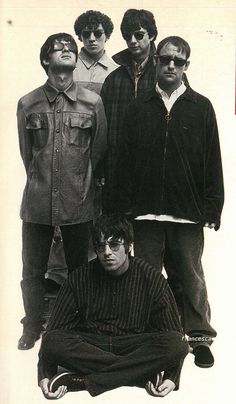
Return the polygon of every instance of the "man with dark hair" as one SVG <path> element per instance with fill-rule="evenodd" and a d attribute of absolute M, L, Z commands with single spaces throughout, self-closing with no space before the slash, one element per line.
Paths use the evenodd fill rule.
<path fill-rule="evenodd" d="M 44 277 L 46 270 L 55 225 L 60 226 L 64 245 L 67 265 L 70 272 L 87 261 L 90 222 L 94 219 L 93 199 L 94 195 L 94 179 L 98 163 L 102 159 L 106 149 L 106 120 L 103 105 L 100 97 L 96 94 L 80 87 L 73 80 L 73 71 L 75 67 L 78 54 L 77 46 L 72 36 L 64 33 L 59 33 L 49 37 L 41 48 L 40 61 L 48 76 L 48 80 L 45 84 L 26 95 L 19 100 L 17 113 L 20 150 L 27 174 L 27 182 L 24 192 L 21 208 L 21 217 L 23 221 L 22 235 L 23 243 L 22 253 L 23 261 L 23 279 L 21 283 L 25 313 L 25 317 L 21 321 L 24 327 L 23 334 L 18 343 L 18 348 L 24 350 L 32 348 L 43 329 L 43 298 L 45 291 Z"/>
<path fill-rule="evenodd" d="M 134 255 L 141 257 L 161 271 L 163 266 L 163 255 L 166 272 L 180 310 L 183 328 L 193 349 L 196 366 L 209 367 L 214 364 L 214 359 L 209 347 L 216 333 L 210 324 L 210 311 L 205 280 L 201 262 L 204 241 L 203 236 L 203 226 L 219 230 L 220 218 L 224 200 L 224 193 L 221 157 L 216 118 L 212 105 L 208 99 L 183 84 L 182 78 L 189 65 L 190 47 L 183 38 L 172 36 L 161 41 L 157 48 L 157 85 L 130 105 L 125 119 L 123 141 L 120 151 L 119 166 L 117 170 L 118 210 L 134 218 Z"/>
<path fill-rule="evenodd" d="M 78 38 L 83 44 L 83 46 L 79 53 L 77 64 L 74 74 L 74 80 L 79 81 L 81 85 L 99 94 L 103 83 L 105 79 L 111 72 L 117 68 L 117 64 L 107 56 L 104 48 L 106 42 L 110 37 L 113 31 L 113 24 L 110 18 L 106 15 L 98 11 L 88 10 L 77 18 L 74 25 L 75 32 Z"/>
<path fill-rule="evenodd" d="M 145 387 L 149 394 L 162 397 L 178 387 L 183 360 L 188 351 L 188 345 L 183 337 L 176 305 L 171 291 L 164 277 L 153 267 L 141 260 L 130 256 L 133 234 L 132 225 L 124 218 L 114 215 L 100 217 L 95 224 L 93 235 L 94 246 L 98 257 L 69 275 L 58 295 L 46 333 L 43 337 L 39 354 L 38 373 L 39 386 L 47 399 L 60 398 L 68 391 L 86 390 L 93 396 L 121 386 L 136 386 Z M 68 370 L 57 374 L 59 366 Z M 164 370 L 163 381 L 160 374 Z"/>
<path fill-rule="evenodd" d="M 104 206 L 105 210 L 112 212 L 114 202 L 113 198 L 114 192 L 115 170 L 117 162 L 117 152 L 119 148 L 119 143 L 123 135 L 122 129 L 124 116 L 128 105 L 137 95 L 141 94 L 152 87 L 155 81 L 156 74 L 154 57 L 155 49 L 154 42 L 157 36 L 157 28 L 153 14 L 149 11 L 145 10 L 129 9 L 124 14 L 121 24 L 121 32 L 128 48 L 120 52 L 113 56 L 114 60 L 120 67 L 110 74 L 106 79 L 103 85 L 101 93 L 106 113 L 108 125 L 108 150 L 105 173 Z"/>

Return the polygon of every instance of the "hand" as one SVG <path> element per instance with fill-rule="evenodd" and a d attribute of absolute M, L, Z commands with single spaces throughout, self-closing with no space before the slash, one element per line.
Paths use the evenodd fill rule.
<path fill-rule="evenodd" d="M 204 225 L 204 227 L 207 227 L 211 229 L 215 227 L 216 225 L 217 224 L 213 223 L 206 222 Z"/>
<path fill-rule="evenodd" d="M 175 387 L 175 383 L 172 381 L 168 379 L 165 379 L 161 385 L 158 386 L 160 387 L 154 387 L 154 385 L 149 381 L 146 386 L 146 389 L 149 394 L 153 396 L 160 397 L 164 397 L 172 391 L 173 391 Z"/>
<path fill-rule="evenodd" d="M 50 399 L 58 399 L 64 396 L 67 392 L 67 387 L 65 386 L 59 386 L 58 390 L 53 393 L 51 391 L 50 393 L 48 387 L 49 379 L 47 378 L 43 378 L 39 383 L 39 385 L 45 397 L 45 398 Z"/>

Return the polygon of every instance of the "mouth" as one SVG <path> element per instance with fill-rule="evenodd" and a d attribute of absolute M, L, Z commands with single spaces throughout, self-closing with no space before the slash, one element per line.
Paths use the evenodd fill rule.
<path fill-rule="evenodd" d="M 68 53 L 68 55 L 62 55 L 62 58 L 65 59 L 71 59 L 71 57 Z"/>

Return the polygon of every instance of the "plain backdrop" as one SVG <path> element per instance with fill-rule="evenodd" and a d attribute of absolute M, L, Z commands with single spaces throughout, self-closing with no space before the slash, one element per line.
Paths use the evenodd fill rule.
<path fill-rule="evenodd" d="M 40 404 L 46 402 L 37 385 L 37 356 L 40 342 L 36 343 L 34 349 L 25 352 L 16 350 L 17 341 L 22 331 L 19 321 L 23 314 L 20 286 L 21 274 L 21 221 L 19 217 L 19 209 L 25 181 L 25 174 L 18 148 L 18 138 L 16 126 L 16 106 L 19 98 L 46 81 L 46 76 L 39 62 L 39 50 L 45 40 L 49 35 L 59 32 L 66 32 L 74 34 L 73 25 L 77 16 L 88 9 L 98 10 L 110 15 L 114 24 L 114 31 L 106 47 L 109 56 L 126 47 L 120 33 L 120 22 L 125 11 L 129 8 L 144 8 L 154 12 L 159 32 L 157 42 L 167 36 L 176 35 L 184 37 L 189 43 L 192 49 L 190 66 L 187 73 L 190 84 L 197 91 L 211 99 L 217 115 L 219 128 L 225 179 L 226 199 L 222 219 L 222 228 L 217 232 L 205 229 L 205 249 L 203 259 L 204 268 L 212 311 L 212 325 L 219 331 L 213 347 L 215 358 L 215 366 L 210 369 L 201 369 L 194 366 L 192 354 L 187 356 L 183 369 L 180 390 L 163 399 L 166 404 L 203 404 L 222 403 L 233 404 L 235 400 L 234 388 L 236 327 L 235 322 L 235 252 L 236 248 L 235 225 L 236 188 L 235 157 L 236 134 L 235 115 L 235 56 L 236 6 L 235 1 L 199 0 L 168 1 L 148 0 L 142 1 L 106 0 L 102 1 L 62 0 L 0 0 L 0 35 L 0 188 L 1 195 L 0 202 L 1 255 L 0 300 L 1 327 L 0 336 L 0 402 L 4 404 Z M 106 404 L 126 403 L 147 404 L 161 399 L 149 397 L 143 389 L 124 387 L 93 398 L 86 392 L 68 394 L 60 400 L 61 403 Z"/>

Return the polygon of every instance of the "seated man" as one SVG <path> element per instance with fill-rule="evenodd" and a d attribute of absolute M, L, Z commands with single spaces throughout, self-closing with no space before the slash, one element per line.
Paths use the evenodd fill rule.
<path fill-rule="evenodd" d="M 134 236 L 132 226 L 126 219 L 113 215 L 104 215 L 96 220 L 93 232 L 93 241 L 98 258 L 72 272 L 60 290 L 46 333 L 43 337 L 39 354 L 38 373 L 39 385 L 46 398 L 60 398 L 68 391 L 87 390 L 92 397 L 109 390 L 123 386 L 145 386 L 149 393 L 156 396 L 164 396 L 179 386 L 179 380 L 183 359 L 188 351 L 188 345 L 183 337 L 176 306 L 172 293 L 164 277 L 152 266 L 140 259 L 129 256 Z M 71 371 L 57 374 L 58 365 Z M 163 381 L 158 377 L 163 370 Z"/>

